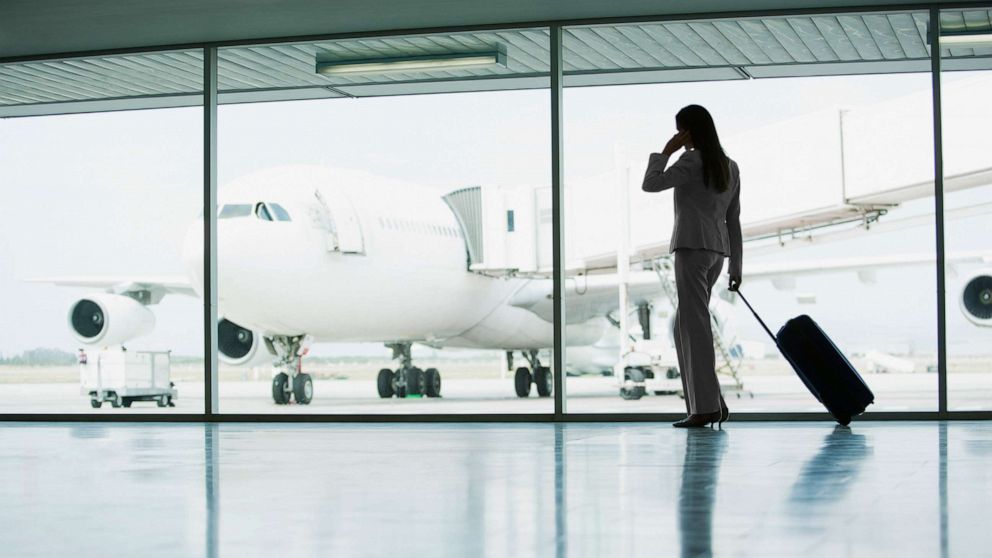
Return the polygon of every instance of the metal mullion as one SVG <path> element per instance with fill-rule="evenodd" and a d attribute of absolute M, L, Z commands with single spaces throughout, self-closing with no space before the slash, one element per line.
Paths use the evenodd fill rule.
<path fill-rule="evenodd" d="M 563 51 L 562 46 L 563 30 L 561 25 L 554 25 L 550 27 L 551 104 L 551 136 L 552 234 L 553 282 L 553 373 L 554 414 L 555 420 L 563 420 L 566 412 L 565 397 L 565 341 L 564 337 L 565 319 L 563 299 L 565 278 L 564 271 L 564 241 L 563 230 L 564 226 L 563 143 L 562 129 L 563 75 Z"/>
<path fill-rule="evenodd" d="M 566 414 L 561 418 L 549 413 L 496 414 L 437 414 L 415 415 L 357 414 L 353 415 L 303 414 L 215 414 L 207 420 L 213 423 L 418 423 L 489 423 L 496 422 L 511 423 L 590 422 L 603 424 L 645 422 L 670 422 L 685 417 L 685 413 L 660 412 L 656 413 L 580 413 Z M 109 415 L 75 413 L 63 414 L 34 413 L 30 414 L 0 414 L 0 423 L 19 422 L 134 423 L 204 423 L 203 414 L 131 414 Z M 943 415 L 932 411 L 879 411 L 857 416 L 854 422 L 865 422 L 941 420 L 962 421 L 992 420 L 992 411 L 949 411 Z M 743 412 L 734 414 L 733 422 L 763 422 L 808 421 L 835 422 L 827 412 Z"/>
<path fill-rule="evenodd" d="M 203 53 L 203 172 L 203 287 L 204 357 L 204 417 L 211 421 L 218 410 L 218 375 L 217 316 L 217 240 L 216 235 L 217 213 L 217 135 L 218 73 L 218 47 L 205 47 Z"/>
<path fill-rule="evenodd" d="M 940 30 L 940 10 L 935 6 L 930 8 L 930 26 L 932 98 L 934 157 L 934 196 L 935 236 L 937 259 L 936 271 L 937 297 L 938 416 L 942 419 L 946 419 L 948 415 L 947 372 L 947 359 L 945 271 L 944 197 L 942 143 L 941 73 Z"/>

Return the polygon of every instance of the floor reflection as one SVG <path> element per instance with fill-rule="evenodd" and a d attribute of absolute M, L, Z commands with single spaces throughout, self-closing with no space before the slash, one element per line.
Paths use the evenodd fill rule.
<path fill-rule="evenodd" d="M 113 547 L 135 556 L 243 556 L 277 554 L 282 558 L 317 556 L 729 556 L 760 553 L 767 558 L 855 556 L 985 556 L 992 539 L 985 512 L 991 474 L 986 459 L 992 446 L 992 422 L 858 424 L 854 430 L 824 424 L 734 424 L 730 430 L 678 430 L 656 425 L 99 425 L 0 425 L 0 536 L 2 556 L 100 556 Z"/>
<path fill-rule="evenodd" d="M 864 435 L 854 433 L 849 427 L 836 425 L 831 433 L 825 437 L 818 452 L 805 463 L 798 477 L 792 486 L 789 500 L 792 507 L 805 508 L 809 506 L 829 506 L 844 498 L 847 493 L 854 484 L 864 461 L 873 452 Z"/>
<path fill-rule="evenodd" d="M 205 491 L 207 525 L 206 534 L 206 550 L 205 555 L 210 558 L 216 558 L 218 554 L 218 535 L 220 508 L 220 472 L 218 440 L 218 424 L 204 424 L 204 461 Z"/>
<path fill-rule="evenodd" d="M 727 431 L 705 428 L 686 430 L 687 437 L 682 467 L 682 479 L 678 499 L 678 527 L 681 545 L 681 557 L 701 558 L 712 556 L 712 518 L 720 465 L 728 442 L 728 435 Z"/>

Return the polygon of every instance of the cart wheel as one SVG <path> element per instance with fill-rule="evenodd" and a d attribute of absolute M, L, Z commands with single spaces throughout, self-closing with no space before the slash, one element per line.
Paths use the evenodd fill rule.
<path fill-rule="evenodd" d="M 158 407 L 165 407 L 169 406 L 170 401 L 171 397 L 164 395 L 163 394 L 156 402 Z"/>
<path fill-rule="evenodd" d="M 646 394 L 646 388 L 641 385 L 636 385 L 629 388 L 625 387 L 620 389 L 620 396 L 625 400 L 638 400 Z M 625 380 L 630 380 L 634 382 L 645 382 L 645 377 L 644 372 L 639 368 L 631 367 L 627 366 L 624 371 Z"/>
<path fill-rule="evenodd" d="M 91 407 L 97 409 L 102 407 L 102 401 L 95 399 L 91 399 L 90 404 L 91 402 Z"/>
<path fill-rule="evenodd" d="M 124 399 L 122 403 L 123 407 L 128 408 L 130 408 L 133 402 L 133 400 L 129 399 Z"/>
<path fill-rule="evenodd" d="M 120 408 L 122 404 L 122 398 L 116 394 L 114 394 L 110 397 L 112 398 L 108 401 L 110 402 L 112 407 L 115 408 Z"/>

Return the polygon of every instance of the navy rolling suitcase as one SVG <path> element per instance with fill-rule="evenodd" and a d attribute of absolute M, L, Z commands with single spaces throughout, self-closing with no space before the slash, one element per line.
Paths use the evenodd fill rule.
<path fill-rule="evenodd" d="M 790 320 L 774 336 L 742 294 L 738 291 L 740 296 L 806 386 L 840 424 L 848 425 L 853 417 L 864 412 L 867 406 L 873 403 L 874 395 L 856 370 L 812 318 L 804 314 Z"/>

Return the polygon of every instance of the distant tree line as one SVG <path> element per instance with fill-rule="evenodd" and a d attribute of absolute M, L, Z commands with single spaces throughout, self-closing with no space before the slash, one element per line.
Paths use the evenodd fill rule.
<path fill-rule="evenodd" d="M 0 353 L 0 365 L 41 366 L 57 366 L 72 365 L 77 363 L 77 357 L 75 353 L 53 348 L 38 348 L 25 351 L 19 355 L 10 357 L 5 357 Z"/>

